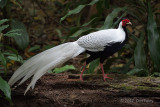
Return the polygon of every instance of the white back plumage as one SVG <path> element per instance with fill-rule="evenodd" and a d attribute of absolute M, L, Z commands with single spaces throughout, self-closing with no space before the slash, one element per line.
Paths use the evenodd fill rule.
<path fill-rule="evenodd" d="M 125 40 L 125 33 L 122 27 L 122 23 L 120 23 L 118 29 L 110 29 L 102 30 L 95 32 L 89 34 L 78 39 L 77 41 L 78 45 L 79 45 L 87 50 L 92 51 L 92 52 L 103 51 L 106 45 L 107 46 L 108 44 L 108 47 L 111 43 L 122 42 Z"/>

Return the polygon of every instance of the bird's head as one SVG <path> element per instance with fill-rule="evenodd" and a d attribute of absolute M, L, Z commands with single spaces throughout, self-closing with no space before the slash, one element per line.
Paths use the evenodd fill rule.
<path fill-rule="evenodd" d="M 126 27 L 128 25 L 132 25 L 132 24 L 129 19 L 125 18 L 127 19 L 124 19 L 120 22 L 122 22 L 122 27 Z"/>

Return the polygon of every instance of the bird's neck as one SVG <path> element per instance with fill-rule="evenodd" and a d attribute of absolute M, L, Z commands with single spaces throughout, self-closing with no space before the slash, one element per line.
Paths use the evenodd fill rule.
<path fill-rule="evenodd" d="M 123 29 L 122 26 L 122 22 L 120 22 L 118 28 L 119 29 Z"/>
<path fill-rule="evenodd" d="M 120 29 L 124 31 L 125 33 L 125 37 L 124 44 L 128 39 L 128 34 L 126 29 L 127 28 L 122 26 L 122 22 L 120 22 L 118 29 Z"/>
<path fill-rule="evenodd" d="M 122 27 L 122 28 L 125 33 L 125 38 L 124 42 L 126 42 L 128 39 L 128 35 L 126 27 Z"/>

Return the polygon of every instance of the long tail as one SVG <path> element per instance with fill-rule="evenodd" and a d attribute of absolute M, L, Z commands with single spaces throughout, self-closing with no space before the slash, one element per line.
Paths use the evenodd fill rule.
<path fill-rule="evenodd" d="M 37 80 L 49 70 L 50 70 L 57 67 L 61 65 L 70 59 L 75 57 L 79 55 L 81 53 L 85 51 L 85 49 L 81 47 L 76 43 L 78 42 L 67 42 L 69 43 L 65 43 L 52 48 L 40 53 L 37 55 L 36 55 L 27 61 L 20 67 L 16 70 L 10 79 L 8 83 L 11 86 L 15 84 L 18 80 L 22 79 L 20 83 L 18 85 L 22 84 L 23 83 L 29 78 L 32 76 L 33 76 L 31 82 L 28 86 L 24 94 L 28 91 L 30 87 L 34 88 L 35 85 Z"/>

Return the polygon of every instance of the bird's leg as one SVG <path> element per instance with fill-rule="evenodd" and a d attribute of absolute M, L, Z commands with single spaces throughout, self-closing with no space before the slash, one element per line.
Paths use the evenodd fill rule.
<path fill-rule="evenodd" d="M 103 76 L 104 81 L 107 81 L 104 79 L 108 78 L 109 79 L 113 79 L 111 78 L 107 76 L 109 75 L 104 73 L 103 64 L 101 62 L 100 65 Z"/>
<path fill-rule="evenodd" d="M 82 80 L 83 81 L 82 75 L 83 77 L 83 73 L 85 70 L 86 66 L 86 62 L 85 62 L 82 70 L 80 76 L 80 80 Z"/>

